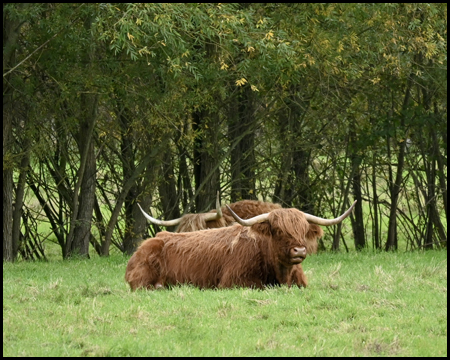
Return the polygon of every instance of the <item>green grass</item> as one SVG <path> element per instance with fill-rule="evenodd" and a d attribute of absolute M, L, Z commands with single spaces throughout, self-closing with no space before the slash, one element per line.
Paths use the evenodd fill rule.
<path fill-rule="evenodd" d="M 311 285 L 305 289 L 281 287 L 262 290 L 239 289 L 221 290 L 200 290 L 190 286 L 175 287 L 168 290 L 131 292 L 123 279 L 128 258 L 119 255 L 88 260 L 3 263 L 3 356 L 12 356 L 403 356 L 447 356 L 447 252 L 441 251 L 408 253 L 327 253 L 308 257 L 303 265 Z"/>

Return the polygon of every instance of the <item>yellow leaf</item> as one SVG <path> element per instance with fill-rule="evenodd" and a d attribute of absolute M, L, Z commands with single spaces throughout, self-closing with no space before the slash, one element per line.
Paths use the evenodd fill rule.
<path fill-rule="evenodd" d="M 245 85 L 246 82 L 247 84 L 247 80 L 244 78 L 242 78 L 236 81 L 236 85 L 239 86 Z"/>
<path fill-rule="evenodd" d="M 251 85 L 251 89 L 254 91 L 260 92 L 259 91 L 255 85 Z"/>
<path fill-rule="evenodd" d="M 127 35 L 129 39 L 129 40 L 133 40 L 134 38 L 134 36 L 129 33 L 127 33 Z"/>
<path fill-rule="evenodd" d="M 274 35 L 272 31 L 268 31 L 270 32 L 266 34 L 265 37 L 268 41 L 269 40 L 274 37 L 272 36 Z"/>

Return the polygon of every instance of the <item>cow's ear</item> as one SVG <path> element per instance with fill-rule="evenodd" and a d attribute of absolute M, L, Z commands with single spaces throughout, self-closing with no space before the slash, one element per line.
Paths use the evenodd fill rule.
<path fill-rule="evenodd" d="M 308 231 L 305 237 L 306 237 L 307 240 L 311 241 L 316 240 L 323 236 L 323 231 L 321 227 L 315 224 L 310 224 Z"/>

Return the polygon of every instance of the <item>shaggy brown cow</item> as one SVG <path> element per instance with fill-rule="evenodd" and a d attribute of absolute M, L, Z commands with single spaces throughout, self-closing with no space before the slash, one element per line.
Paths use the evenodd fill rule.
<path fill-rule="evenodd" d="M 338 223 L 351 213 L 354 203 L 345 213 L 336 219 L 328 220 L 306 214 L 296 209 L 277 209 L 247 220 L 241 219 L 229 209 L 233 217 L 240 223 L 223 228 L 183 233 L 159 232 L 155 238 L 144 241 L 130 259 L 127 266 L 125 277 L 132 290 L 139 288 L 153 289 L 183 283 L 189 283 L 202 288 L 227 288 L 235 286 L 262 288 L 268 285 L 286 284 L 291 285 L 306 286 L 306 278 L 301 270 L 293 271 L 294 265 L 302 263 L 307 254 L 307 239 L 322 237 L 322 230 L 317 224 L 328 226 Z"/>
<path fill-rule="evenodd" d="M 177 225 L 176 232 L 189 232 L 207 229 L 226 227 L 237 223 L 226 206 L 221 207 L 218 198 L 216 205 L 217 210 L 213 210 L 207 213 L 197 214 L 186 214 L 177 219 L 164 221 L 153 218 L 143 211 L 139 204 L 138 204 L 145 217 L 152 223 L 162 226 L 172 226 Z M 255 216 L 269 212 L 273 210 L 282 208 L 280 204 L 253 200 L 243 200 L 228 205 L 241 219 L 249 219 Z M 307 250 L 308 255 L 317 253 L 318 243 L 318 238 L 314 238 L 308 239 Z"/>

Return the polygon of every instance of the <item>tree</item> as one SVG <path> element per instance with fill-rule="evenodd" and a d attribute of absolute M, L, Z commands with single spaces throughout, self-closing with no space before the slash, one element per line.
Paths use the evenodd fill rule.
<path fill-rule="evenodd" d="M 374 249 L 396 249 L 402 241 L 410 248 L 446 247 L 447 190 L 446 61 L 446 4 L 283 4 L 162 4 L 158 3 L 92 4 L 63 4 L 4 4 L 4 260 L 13 260 L 19 253 L 25 258 L 45 257 L 43 244 L 49 239 L 60 244 L 64 258 L 77 254 L 87 257 L 92 246 L 98 254 L 106 256 L 113 250 L 132 254 L 140 240 L 160 230 L 157 226 L 148 226 L 136 203 L 150 209 L 155 217 L 176 218 L 187 212 L 199 212 L 213 209 L 217 190 L 221 192 L 222 203 L 244 199 L 271 200 L 325 217 L 338 215 L 356 198 L 358 202 L 350 222 L 325 229 L 322 249 L 350 249 L 349 236 L 358 250 L 372 242 Z M 47 221 L 51 230 L 44 234 L 38 226 Z"/>

